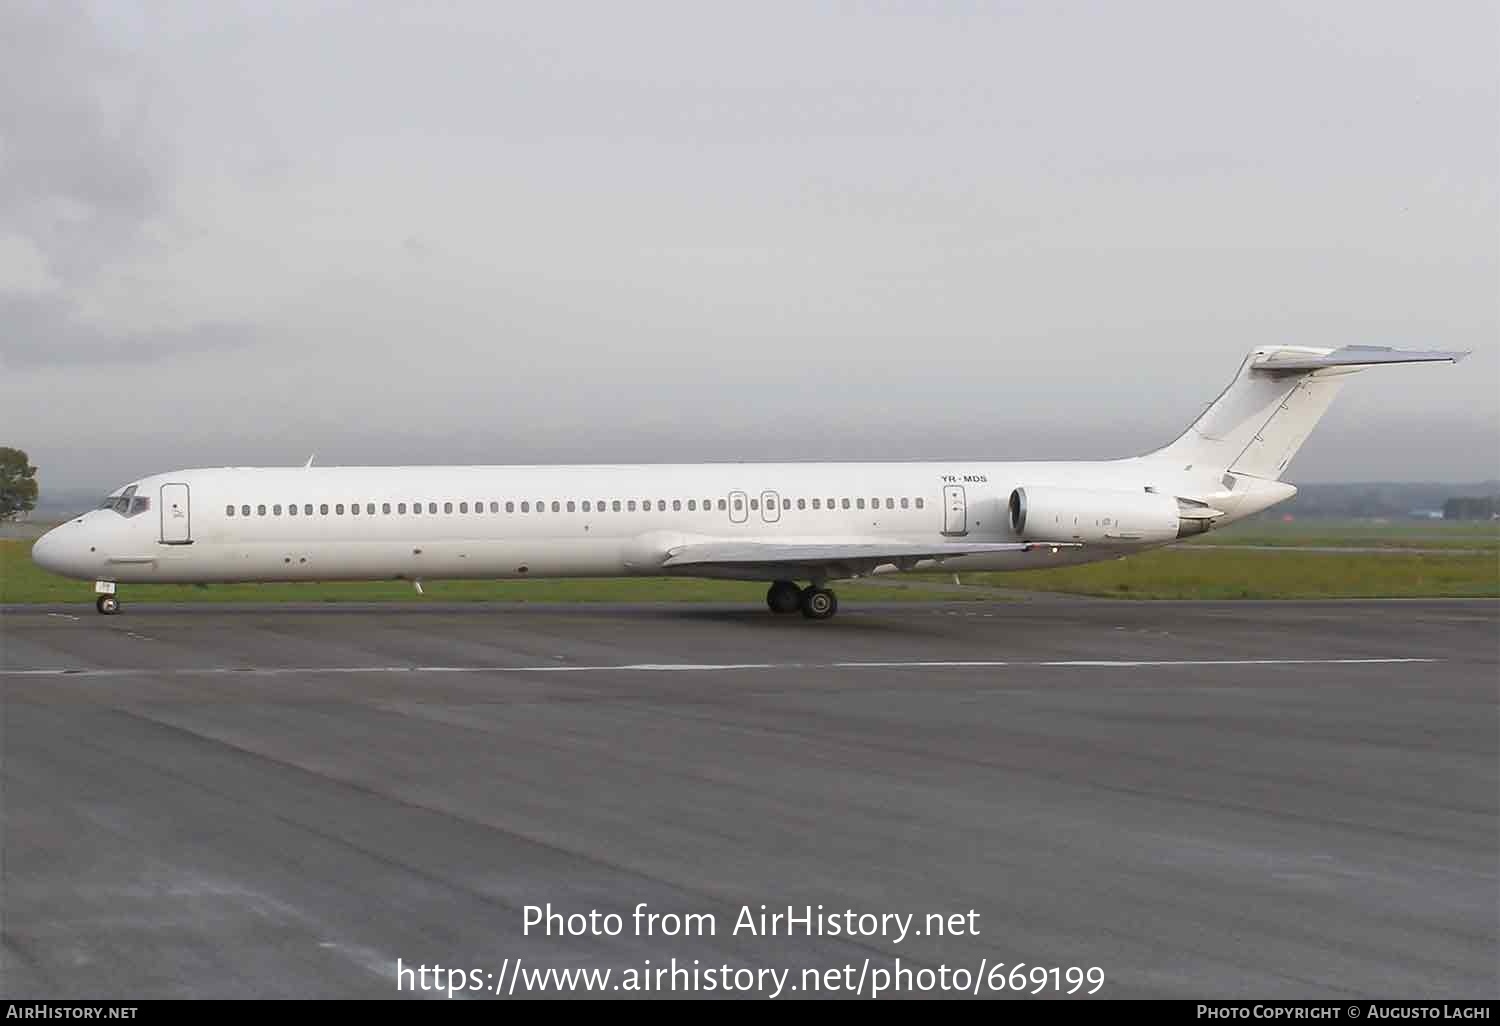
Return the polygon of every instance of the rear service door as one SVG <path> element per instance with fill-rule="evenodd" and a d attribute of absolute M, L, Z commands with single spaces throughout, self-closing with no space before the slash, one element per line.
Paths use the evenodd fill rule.
<path fill-rule="evenodd" d="M 191 528 L 191 517 L 188 485 L 179 483 L 170 483 L 160 486 L 160 541 L 164 544 L 184 545 L 192 543 Z"/>
<path fill-rule="evenodd" d="M 966 498 L 964 486 L 951 485 L 944 488 L 944 524 L 943 535 L 960 536 L 967 534 L 966 517 Z"/>

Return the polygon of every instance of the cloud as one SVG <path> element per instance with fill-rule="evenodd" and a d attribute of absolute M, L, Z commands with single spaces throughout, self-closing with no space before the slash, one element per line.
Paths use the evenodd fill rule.
<path fill-rule="evenodd" d="M 171 150 L 154 117 L 159 93 L 148 65 L 109 37 L 82 3 L 23 0 L 0 6 L 0 223 L 7 229 L 0 237 L 0 362 L 9 370 L 155 362 L 188 353 L 217 352 L 250 344 L 255 337 L 248 325 L 209 321 L 144 330 L 105 328 L 85 315 L 91 287 L 135 263 L 154 247 L 150 229 L 168 211 L 174 171 Z"/>
<path fill-rule="evenodd" d="M 84 370 L 89 367 L 129 363 L 143 365 L 178 357 L 221 353 L 257 344 L 259 337 L 250 325 L 218 322 L 197 323 L 185 327 L 149 331 L 113 332 L 85 322 L 72 312 L 68 299 L 54 294 L 30 295 L 0 293 L 0 366 L 11 372 L 56 367 Z"/>
<path fill-rule="evenodd" d="M 44 256 L 52 272 L 65 281 L 79 282 L 122 254 L 136 242 L 145 223 L 161 210 L 170 186 L 170 159 L 151 118 L 155 90 L 145 66 L 107 43 L 83 6 L 74 2 L 24 1 L 0 5 L 0 218 L 11 232 L 28 239 Z"/>
<path fill-rule="evenodd" d="M 1362 375 L 1298 459 L 1299 476 L 1468 476 L 1494 465 L 1500 433 L 1494 282 L 1500 271 L 1494 118 L 1500 62 L 1493 4 L 1453 2 L 1438 19 L 1401 4 L 1247 5 L 1228 11 L 1168 0 L 1145 9 L 1029 3 L 972 6 L 764 4 L 730 16 L 699 4 L 535 5 L 520 15 L 485 1 L 201 4 L 178 0 L 11 0 L 0 12 L 0 407 L 53 473 L 85 481 L 192 462 L 302 460 L 309 449 L 348 461 L 1116 455 L 1163 443 L 1213 395 L 1248 347 L 1267 342 L 1443 346 L 1479 350 L 1464 368 Z M 100 434 L 93 413 L 123 393 L 133 401 L 130 422 Z"/>

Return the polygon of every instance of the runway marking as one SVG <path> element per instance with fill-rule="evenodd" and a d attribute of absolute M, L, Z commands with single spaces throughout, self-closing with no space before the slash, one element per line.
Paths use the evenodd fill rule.
<path fill-rule="evenodd" d="M 856 661 L 817 663 L 646 663 L 601 665 L 459 666 L 228 667 L 130 668 L 50 668 L 0 669 L 0 677 L 75 677 L 98 678 L 129 677 L 339 675 L 431 673 L 475 674 L 496 673 L 701 672 L 744 672 L 806 670 L 1047 668 L 1113 669 L 1117 668 L 1420 664 L 1444 661 L 1434 657 L 1371 657 L 1367 658 L 1286 658 L 1174 660 L 1061 660 L 1027 661 L 991 660 L 917 661 Z"/>

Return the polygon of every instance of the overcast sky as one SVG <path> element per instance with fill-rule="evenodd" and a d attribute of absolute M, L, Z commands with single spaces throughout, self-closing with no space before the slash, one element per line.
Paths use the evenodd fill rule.
<path fill-rule="evenodd" d="M 50 488 L 110 487 L 150 471 L 232 463 L 419 463 L 946 457 L 1028 458 L 1131 455 L 1166 443 L 1211 400 L 1251 346 L 1375 344 L 1475 349 L 1465 365 L 1372 371 L 1353 382 L 1290 470 L 1291 481 L 1471 479 L 1500 476 L 1500 23 L 1493 2 L 869 3 L 159 3 L 8 0 L 0 6 L 0 442 L 28 449 Z"/>

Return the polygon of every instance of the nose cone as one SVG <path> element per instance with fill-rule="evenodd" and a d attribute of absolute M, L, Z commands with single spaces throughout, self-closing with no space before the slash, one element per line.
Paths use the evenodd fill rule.
<path fill-rule="evenodd" d="M 72 522 L 53 529 L 34 542 L 31 552 L 31 560 L 42 569 L 59 575 L 89 579 L 93 576 L 88 557 L 89 547 L 80 524 Z"/>
<path fill-rule="evenodd" d="M 59 572 L 62 543 L 58 536 L 60 530 L 55 528 L 34 541 L 31 551 L 31 560 L 38 566 L 45 570 L 53 572 Z"/>

